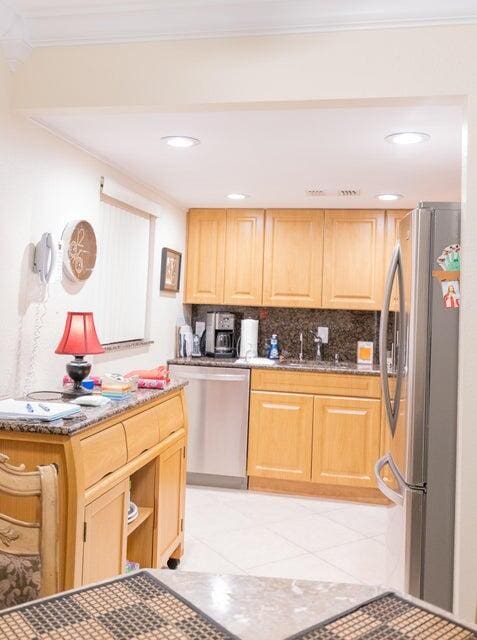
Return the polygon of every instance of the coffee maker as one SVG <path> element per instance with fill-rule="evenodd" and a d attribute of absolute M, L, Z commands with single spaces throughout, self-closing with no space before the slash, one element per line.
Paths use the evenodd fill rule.
<path fill-rule="evenodd" d="M 226 312 L 208 312 L 206 319 L 206 355 L 219 358 L 227 358 L 235 356 L 235 314 Z"/>

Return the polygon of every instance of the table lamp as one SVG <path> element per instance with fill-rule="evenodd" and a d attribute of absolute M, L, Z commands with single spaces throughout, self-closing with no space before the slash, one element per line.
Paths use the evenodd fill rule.
<path fill-rule="evenodd" d="M 72 395 L 82 395 L 90 392 L 84 389 L 81 385 L 82 381 L 88 376 L 91 370 L 91 364 L 84 360 L 84 355 L 89 354 L 99 354 L 105 351 L 101 345 L 97 336 L 92 312 L 68 312 L 64 332 L 62 338 L 55 351 L 58 354 L 67 354 L 74 355 L 74 360 L 67 363 L 66 368 L 68 374 L 74 383 L 72 391 Z"/>

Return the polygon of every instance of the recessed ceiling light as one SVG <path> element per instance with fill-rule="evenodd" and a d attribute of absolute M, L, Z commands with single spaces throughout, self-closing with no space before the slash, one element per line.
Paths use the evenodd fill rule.
<path fill-rule="evenodd" d="M 401 199 L 404 197 L 402 194 L 380 194 L 376 195 L 376 198 L 383 201 L 393 201 Z"/>
<path fill-rule="evenodd" d="M 196 145 L 200 144 L 200 140 L 192 137 L 186 136 L 166 136 L 161 138 L 161 142 L 162 142 L 174 148 L 189 148 Z"/>
<path fill-rule="evenodd" d="M 247 198 L 250 197 L 248 194 L 238 193 L 231 193 L 226 196 L 226 197 L 231 200 L 242 200 Z"/>
<path fill-rule="evenodd" d="M 425 142 L 429 140 L 431 136 L 428 134 L 420 132 L 399 132 L 388 135 L 384 139 L 390 143 L 402 145 L 415 144 Z"/>

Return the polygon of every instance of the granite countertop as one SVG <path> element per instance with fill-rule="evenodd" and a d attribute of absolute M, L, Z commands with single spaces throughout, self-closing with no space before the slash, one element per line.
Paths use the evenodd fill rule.
<path fill-rule="evenodd" d="M 413 596 L 379 585 L 372 585 L 299 580 L 241 575 L 221 575 L 152 569 L 148 571 L 166 585 L 242 640 L 281 640 L 341 614 L 373 598 L 390 591 L 419 607 L 477 632 L 477 624 L 461 620 L 449 612 Z"/>
<path fill-rule="evenodd" d="M 144 572 L 158 579 L 162 584 L 219 625 L 230 634 L 241 640 L 284 640 L 351 611 L 389 591 L 381 586 L 300 580 L 244 575 L 221 575 L 163 569 L 145 569 Z M 135 579 L 135 574 L 123 575 L 62 593 L 65 599 L 52 596 L 7 609 L 0 613 L 13 638 L 25 637 L 25 629 L 43 627 L 45 618 L 54 620 L 58 636 L 65 637 L 64 629 L 70 638 L 76 622 L 79 637 L 112 637 L 116 628 L 124 638 L 127 624 L 131 620 L 131 628 L 127 627 L 128 634 L 133 638 L 144 637 L 144 629 L 150 630 L 152 618 L 157 610 L 157 619 L 153 629 L 160 629 L 165 622 L 165 630 L 172 629 L 161 616 L 170 614 L 176 634 L 183 636 L 183 629 L 193 630 L 190 625 L 181 627 L 190 611 L 176 608 L 177 599 L 172 598 L 166 606 L 163 594 L 161 604 L 150 605 L 152 593 L 143 582 L 132 585 L 132 581 L 141 579 L 141 570 Z M 395 592 L 396 596 L 459 625 L 459 620 L 450 614 L 411 596 Z M 412 626 L 404 634 L 390 626 L 392 634 L 403 638 L 422 637 Z M 108 615 L 104 616 L 101 606 L 108 597 L 108 589 L 115 589 Z M 376 616 L 365 616 L 369 631 L 375 628 Z M 338 638 L 340 634 L 326 631 L 326 637 Z M 465 623 L 470 632 L 477 630 L 477 625 Z M 137 619 L 144 620 L 145 625 L 133 626 Z M 84 615 L 91 605 L 94 616 Z M 63 603 L 60 616 L 57 610 L 59 601 Z M 386 621 L 385 617 L 378 615 L 379 624 Z M 434 637 L 440 637 L 438 629 L 434 626 Z M 122 581 L 129 581 L 125 588 L 120 586 Z M 208 635 L 203 627 L 202 638 Z M 420 614 L 419 630 L 423 628 Z M 359 637 L 365 637 L 361 627 Z M 70 616 L 63 617 L 66 609 Z M 396 616 L 406 617 L 397 611 Z M 451 637 L 457 637 L 454 629 Z"/>
<path fill-rule="evenodd" d="M 196 358 L 177 358 L 168 360 L 168 364 L 216 367 L 277 370 L 292 371 L 317 372 L 338 374 L 367 375 L 379 376 L 379 365 L 375 364 L 371 365 L 362 365 L 350 362 L 342 362 L 336 363 L 332 361 L 323 361 L 319 362 L 311 360 L 301 361 L 291 359 L 271 365 L 240 362 L 233 358 L 194 357 Z"/>
<path fill-rule="evenodd" d="M 59 419 L 51 422 L 27 420 L 0 420 L 0 431 L 10 431 L 60 435 L 71 436 L 93 425 L 111 418 L 126 411 L 137 407 L 154 400 L 172 391 L 180 389 L 187 385 L 187 381 L 181 380 L 172 380 L 164 390 L 141 389 L 132 393 L 130 397 L 124 400 L 118 401 L 111 400 L 108 404 L 101 407 L 81 407 L 81 413 L 69 419 Z"/>
<path fill-rule="evenodd" d="M 239 575 L 219 575 L 180 571 L 160 570 L 150 570 L 151 573 L 210 617 L 242 640 L 282 640 L 311 626 L 328 619 L 385 592 L 381 587 L 358 584 L 349 584 Z"/>

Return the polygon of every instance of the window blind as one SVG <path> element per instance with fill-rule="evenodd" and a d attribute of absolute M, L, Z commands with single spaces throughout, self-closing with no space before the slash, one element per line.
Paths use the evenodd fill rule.
<path fill-rule="evenodd" d="M 95 320 L 100 338 L 103 344 L 140 339 L 144 339 L 146 335 L 148 280 L 151 227 L 151 219 L 149 215 L 125 208 L 102 199 L 100 205 L 100 220 L 98 232 L 97 284 L 98 290 Z"/>

